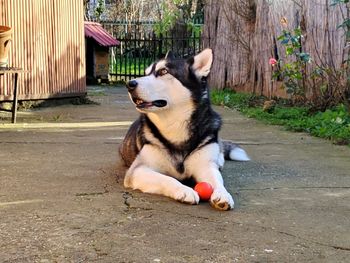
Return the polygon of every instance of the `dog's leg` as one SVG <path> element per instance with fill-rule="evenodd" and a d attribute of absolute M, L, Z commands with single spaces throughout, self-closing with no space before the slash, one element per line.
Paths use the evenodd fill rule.
<path fill-rule="evenodd" d="M 190 173 L 194 178 L 198 182 L 207 182 L 212 185 L 214 190 L 210 200 L 211 205 L 215 208 L 221 210 L 226 210 L 233 209 L 234 205 L 234 202 L 232 197 L 225 188 L 224 185 L 222 176 L 218 168 L 223 165 L 223 157 L 218 144 L 214 143 L 206 146 L 191 155 L 191 156 L 186 162 L 186 167 Z"/>
<path fill-rule="evenodd" d="M 146 193 L 157 194 L 166 196 L 174 199 L 181 202 L 191 204 L 198 204 L 199 200 L 199 196 L 193 189 L 182 184 L 174 178 L 160 173 L 153 170 L 144 165 L 136 165 L 135 168 L 131 167 L 128 171 L 125 177 L 124 183 L 125 187 L 136 189 Z"/>
<path fill-rule="evenodd" d="M 213 207 L 220 210 L 229 210 L 234 208 L 234 202 L 232 196 L 228 192 L 224 186 L 222 176 L 218 168 L 215 164 L 207 164 L 204 169 L 197 170 L 199 171 L 193 176 L 197 182 L 207 182 L 212 185 L 214 190 L 212 196 L 211 194 L 210 202 Z"/>

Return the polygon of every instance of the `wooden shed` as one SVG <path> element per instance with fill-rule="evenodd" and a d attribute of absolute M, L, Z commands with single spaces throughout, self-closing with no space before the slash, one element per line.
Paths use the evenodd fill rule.
<path fill-rule="evenodd" d="M 94 22 L 87 22 L 86 20 L 85 25 L 86 49 L 86 75 L 88 83 L 95 83 L 98 79 L 102 81 L 108 81 L 109 67 L 109 55 L 110 47 L 116 46 L 121 43 L 117 40 L 104 29 L 101 24 Z"/>
<path fill-rule="evenodd" d="M 19 99 L 22 100 L 80 96 L 86 94 L 85 65 L 84 20 L 83 0 L 61 0 L 57 1 L 47 0 L 33 0 L 29 1 L 17 0 L 0 0 L 0 25 L 6 25 L 12 27 L 13 31 L 11 46 L 9 52 L 9 66 L 20 67 L 28 71 L 30 73 L 21 74 L 19 81 Z M 3 74 L 0 78 L 0 101 L 11 100 L 13 96 L 12 83 L 12 77 Z"/>

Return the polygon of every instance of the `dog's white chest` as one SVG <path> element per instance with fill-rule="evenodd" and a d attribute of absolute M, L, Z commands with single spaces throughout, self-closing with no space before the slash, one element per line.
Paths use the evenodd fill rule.
<path fill-rule="evenodd" d="M 149 145 L 145 145 L 142 149 L 138 156 L 144 164 L 145 164 L 158 172 L 177 178 L 179 180 L 185 179 L 189 177 L 185 172 L 184 163 L 184 158 L 177 154 L 171 154 L 168 150 L 164 148 L 160 148 L 157 146 Z"/>

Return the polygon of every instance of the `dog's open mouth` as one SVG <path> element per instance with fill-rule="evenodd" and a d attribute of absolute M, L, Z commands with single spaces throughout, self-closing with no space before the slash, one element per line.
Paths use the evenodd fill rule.
<path fill-rule="evenodd" d="M 136 106 L 136 107 L 141 109 L 148 108 L 153 106 L 161 108 L 161 107 L 165 107 L 167 105 L 167 101 L 165 100 L 156 100 L 151 102 L 147 102 L 139 98 L 135 98 L 133 97 L 132 99 Z"/>

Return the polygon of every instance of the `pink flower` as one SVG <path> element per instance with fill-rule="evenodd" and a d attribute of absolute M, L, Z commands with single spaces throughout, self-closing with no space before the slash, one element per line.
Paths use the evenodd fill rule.
<path fill-rule="evenodd" d="M 274 66 L 279 62 L 274 58 L 270 58 L 269 60 L 269 64 L 272 66 Z"/>

